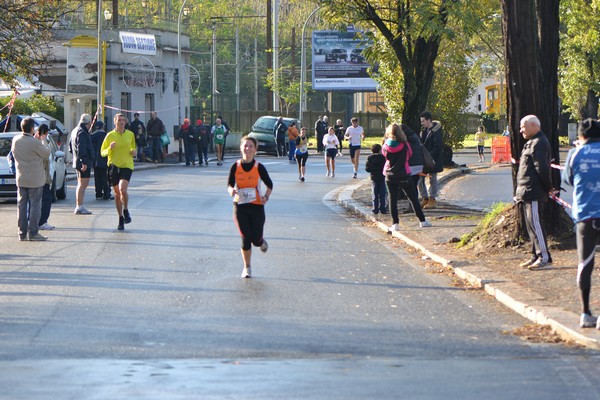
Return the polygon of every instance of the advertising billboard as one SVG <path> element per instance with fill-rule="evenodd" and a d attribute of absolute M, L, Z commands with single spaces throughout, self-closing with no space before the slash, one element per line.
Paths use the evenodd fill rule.
<path fill-rule="evenodd" d="M 367 69 L 371 67 L 366 61 L 361 51 L 369 45 L 364 40 L 355 38 L 357 32 L 351 31 L 347 32 L 333 31 L 314 31 L 312 35 L 312 86 L 313 90 L 336 91 L 376 91 L 377 83 L 368 75 Z"/>

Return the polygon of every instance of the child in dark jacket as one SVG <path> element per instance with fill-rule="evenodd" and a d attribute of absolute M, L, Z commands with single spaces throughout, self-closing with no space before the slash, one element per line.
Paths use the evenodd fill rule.
<path fill-rule="evenodd" d="M 373 207 L 372 211 L 375 216 L 379 213 L 384 214 L 388 213 L 386 201 L 387 201 L 387 192 L 384 173 L 382 172 L 386 161 L 385 157 L 381 154 L 382 146 L 378 144 L 374 144 L 371 149 L 373 153 L 367 157 L 365 170 L 370 173 L 372 192 L 372 201 Z"/>

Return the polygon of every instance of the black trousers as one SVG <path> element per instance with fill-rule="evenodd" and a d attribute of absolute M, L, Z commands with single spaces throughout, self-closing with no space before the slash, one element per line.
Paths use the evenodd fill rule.
<path fill-rule="evenodd" d="M 108 183 L 108 172 L 107 168 L 94 167 L 94 178 L 96 198 L 101 198 L 106 199 L 110 198 L 111 192 L 110 187 Z"/>
<path fill-rule="evenodd" d="M 576 223 L 576 235 L 578 260 L 577 281 L 580 291 L 583 309 L 582 312 L 591 314 L 589 307 L 589 300 L 591 289 L 591 279 L 594 267 L 595 255 L 595 249 L 598 238 L 600 238 L 600 219 L 590 219 Z"/>
<path fill-rule="evenodd" d="M 412 205 L 414 211 L 420 222 L 425 221 L 425 217 L 419 202 L 417 193 L 415 189 L 413 180 L 409 177 L 405 180 L 395 181 L 386 180 L 389 198 L 389 207 L 393 222 L 395 224 L 399 223 L 398 204 L 397 206 L 400 190 L 404 193 Z"/>
<path fill-rule="evenodd" d="M 525 218 L 525 222 L 529 237 L 532 243 L 532 255 L 536 258 L 540 258 L 545 262 L 551 261 L 551 257 L 547 245 L 545 229 L 541 220 L 541 215 L 543 215 L 544 207 L 544 203 L 539 201 L 532 201 L 530 202 L 523 202 L 519 203 Z"/>

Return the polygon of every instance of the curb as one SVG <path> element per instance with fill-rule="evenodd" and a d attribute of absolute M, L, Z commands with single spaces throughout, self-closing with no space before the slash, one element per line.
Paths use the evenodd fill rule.
<path fill-rule="evenodd" d="M 418 250 L 426 256 L 445 267 L 452 268 L 458 277 L 467 281 L 476 288 L 481 289 L 507 307 L 534 323 L 548 326 L 564 340 L 573 341 L 588 348 L 600 350 L 600 331 L 592 328 L 583 329 L 578 326 L 579 315 L 550 304 L 547 299 L 543 298 L 532 291 L 506 279 L 493 271 L 483 267 L 476 266 L 452 267 L 453 260 L 447 258 L 434 252 L 415 240 L 395 230 L 391 236 L 398 238 L 408 245 Z M 344 187 L 338 194 L 337 202 L 347 209 L 376 224 L 378 228 L 388 233 L 388 226 L 372 217 L 370 209 L 352 198 L 353 192 L 360 187 L 363 183 Z M 439 184 L 446 183 L 451 180 L 475 169 L 481 169 L 489 167 L 469 168 L 461 167 L 446 174 L 438 179 Z"/>

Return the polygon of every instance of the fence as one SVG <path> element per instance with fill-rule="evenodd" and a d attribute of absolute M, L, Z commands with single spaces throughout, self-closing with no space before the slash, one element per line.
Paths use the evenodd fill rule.
<path fill-rule="evenodd" d="M 511 153 L 510 138 L 507 136 L 496 136 L 492 138 L 492 163 L 509 163 L 511 159 Z"/>
<path fill-rule="evenodd" d="M 351 116 L 346 116 L 345 112 L 334 112 L 326 113 L 320 112 L 308 111 L 303 113 L 303 121 L 302 125 L 307 127 L 310 135 L 314 134 L 314 126 L 319 116 L 327 115 L 329 120 L 329 124 L 333 126 L 337 119 L 341 119 L 344 127 L 350 126 L 350 119 L 355 115 L 359 120 L 359 124 L 364 128 L 366 136 L 383 136 L 387 122 L 387 113 L 356 113 Z M 261 116 L 268 115 L 288 117 L 289 116 L 275 111 L 225 111 L 213 114 L 209 111 L 200 107 L 191 107 L 191 121 L 202 119 L 205 124 L 214 124 L 214 120 L 218 115 L 222 116 L 229 126 L 232 132 L 249 133 L 255 121 Z M 294 115 L 290 115 L 289 117 L 295 117 Z"/>

